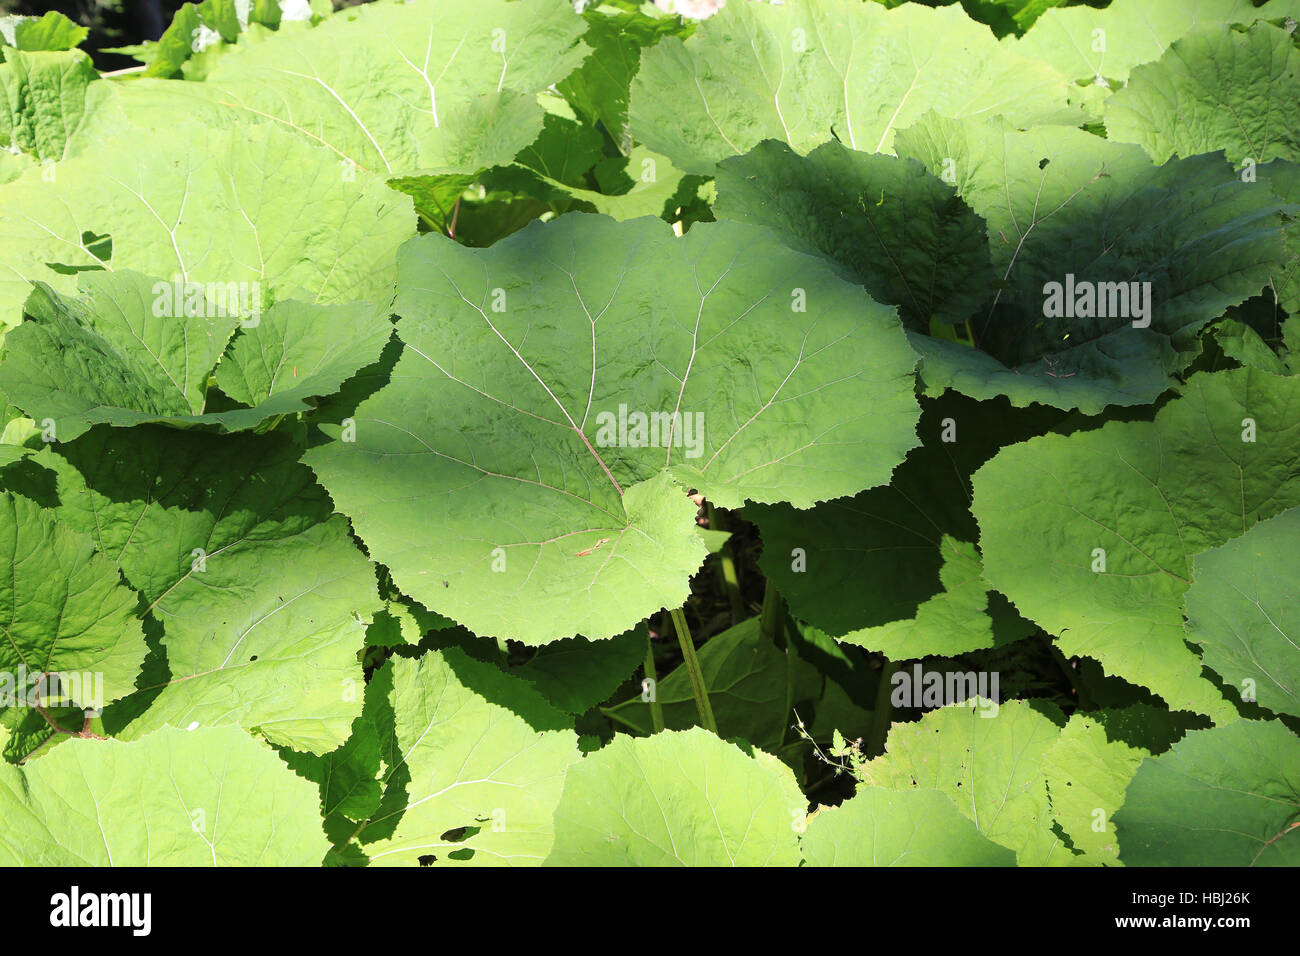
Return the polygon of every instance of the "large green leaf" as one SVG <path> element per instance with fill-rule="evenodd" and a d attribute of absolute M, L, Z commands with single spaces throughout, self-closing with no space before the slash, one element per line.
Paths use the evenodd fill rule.
<path fill-rule="evenodd" d="M 604 641 L 591 641 L 578 637 L 558 641 L 540 648 L 528 662 L 512 672 L 527 680 L 556 707 L 565 713 L 579 715 L 610 697 L 645 660 L 649 638 L 646 626 L 641 624 L 621 636 Z"/>
<path fill-rule="evenodd" d="M 0 862 L 7 866 L 316 866 L 329 847 L 321 828 L 316 788 L 289 771 L 271 749 L 235 727 L 185 731 L 167 728 L 136 742 L 76 740 L 23 767 L 0 765 Z"/>
<path fill-rule="evenodd" d="M 839 807 L 822 807 L 810 819 L 800 842 L 804 864 L 812 866 L 917 866 L 1015 866 L 1015 853 L 985 837 L 957 808 L 951 799 L 935 789 L 918 789 L 899 791 L 873 787 L 863 789 Z"/>
<path fill-rule="evenodd" d="M 1083 855 L 1082 862 L 1091 865 L 1116 865 L 1120 853 L 1113 816 L 1124 799 L 1125 789 L 1148 751 L 1130 745 L 1123 740 L 1110 737 L 1107 726 L 1093 713 L 1075 713 L 1045 756 L 1043 770 L 1047 782 L 1053 817 L 1070 839 L 1073 848 Z"/>
<path fill-rule="evenodd" d="M 1125 800 L 1116 817 L 1122 860 L 1131 866 L 1300 866 L 1300 740 L 1279 722 L 1241 721 L 1229 725 L 1190 733 L 1167 753 L 1144 761 L 1128 787 Z"/>
<path fill-rule="evenodd" d="M 1159 59 L 1172 42 L 1203 25 L 1227 33 L 1223 26 L 1228 23 L 1250 23 L 1257 14 L 1250 0 L 1183 0 L 1153 3 L 1149 0 L 1114 0 L 1103 9 L 1081 5 L 1052 9 L 1043 14 L 1022 38 L 1004 41 L 1016 52 L 1043 60 L 1072 79 L 1091 82 L 1098 76 L 1124 84 L 1134 66 Z"/>
<path fill-rule="evenodd" d="M 32 16 L 0 16 L 0 45 L 27 51 L 63 51 L 70 50 L 84 40 L 89 32 L 88 28 L 76 24 L 61 12 L 51 10 L 39 18 Z M 3 57 L 7 58 L 9 54 L 4 52 Z"/>
<path fill-rule="evenodd" d="M 1288 30 L 1260 22 L 1244 33 L 1225 29 L 1220 25 L 1204 28 L 1175 42 L 1157 62 L 1137 68 L 1125 88 L 1115 92 L 1106 105 L 1105 120 L 1109 139 L 1140 144 L 1159 163 L 1169 158 L 1223 150 L 1230 161 L 1262 163 L 1275 159 L 1300 160 L 1300 115 L 1294 106 L 1300 98 L 1300 55 Z"/>
<path fill-rule="evenodd" d="M 367 689 L 367 712 L 380 728 L 385 793 L 380 807 L 355 833 L 372 865 L 537 865 L 550 853 L 555 833 L 554 814 L 568 766 L 578 757 L 577 741 L 568 719 L 544 700 L 527 682 L 501 673 L 495 666 L 475 661 L 456 648 L 429 653 L 417 660 L 395 659 L 376 675 Z"/>
<path fill-rule="evenodd" d="M 42 283 L 32 293 L 25 310 L 30 320 L 8 334 L 5 360 L 0 365 L 0 388 L 34 421 L 51 424 L 59 440 L 72 440 L 96 424 L 126 426 L 159 421 L 174 425 L 219 425 L 232 430 L 254 427 L 273 417 L 311 409 L 304 400 L 338 390 L 345 379 L 379 356 L 393 329 L 384 313 L 363 302 L 329 307 L 289 300 L 249 313 L 234 290 L 220 300 L 205 296 L 202 286 L 193 286 L 193 298 L 174 284 L 126 271 L 86 273 L 79 279 L 84 299 L 64 298 Z M 207 412 L 209 377 L 237 326 L 247 325 L 217 370 L 216 380 L 228 397 L 255 408 Z"/>
<path fill-rule="evenodd" d="M 374 568 L 354 544 L 345 518 L 331 515 L 332 503 L 297 459 L 299 450 L 279 435 L 221 437 L 143 426 L 124 431 L 100 427 L 73 442 L 59 443 L 40 458 L 60 475 L 58 521 L 91 534 L 99 551 L 119 565 L 129 582 L 143 593 L 162 634 L 133 695 L 105 712 L 105 726 L 121 737 L 135 737 L 166 724 L 181 726 L 231 723 L 262 730 L 273 742 L 321 754 L 346 741 L 351 723 L 361 713 L 363 674 L 357 655 L 365 643 L 365 623 L 379 607 Z"/>
<path fill-rule="evenodd" d="M 1006 701 L 995 712 L 972 700 L 926 713 L 918 722 L 897 724 L 890 730 L 884 754 L 857 766 L 856 775 L 869 786 L 894 790 L 933 789 L 945 794 L 985 837 L 1015 852 L 1020 865 L 1045 866 L 1072 862 L 1069 854 L 1053 831 L 1044 766 L 1044 758 L 1061 732 L 1051 720 L 1023 701 Z"/>
<path fill-rule="evenodd" d="M 686 731 L 666 731 L 645 739 L 618 735 L 613 742 L 571 767 L 555 815 L 555 845 L 546 863 L 557 866 L 795 866 L 799 861 L 797 828 L 801 828 L 807 804 L 788 769 L 766 752 L 744 750 L 699 728 Z"/>
<path fill-rule="evenodd" d="M 5 217 L 0 225 L 0 324 L 15 325 L 32 281 L 43 280 L 60 292 L 73 291 L 72 272 L 104 268 L 132 270 L 166 279 L 257 285 L 264 303 L 292 297 L 320 302 L 381 301 L 391 293 L 395 249 L 415 231 L 409 198 L 396 194 L 375 177 L 341 168 L 335 155 L 318 144 L 268 125 L 207 126 L 195 120 L 177 121 L 174 111 L 167 122 L 147 129 L 126 127 L 93 147 L 46 170 L 35 168 L 0 188 Z M 92 239 L 111 236 L 111 258 Z M 293 177 L 291 190 L 269 169 Z"/>
<path fill-rule="evenodd" d="M 357 407 L 354 434 L 309 451 L 306 457 L 367 545 L 406 594 L 478 632 L 538 644 L 579 633 L 594 640 L 621 633 L 660 607 L 680 605 L 705 553 L 685 491 L 693 487 L 721 506 L 782 499 L 802 506 L 884 482 L 915 439 L 917 409 L 910 385 L 914 360 L 895 317 L 813 258 L 789 250 L 763 230 L 734 223 L 700 224 L 678 240 L 664 223 L 644 219 L 622 225 L 600 216 L 572 215 L 527 229 L 487 250 L 472 250 L 433 235 L 407 244 L 399 262 L 398 333 L 406 347 L 388 385 Z M 635 430 L 635 416 L 662 415 L 663 428 Z"/>
<path fill-rule="evenodd" d="M 932 319 L 952 324 L 963 322 L 993 295 L 993 284 L 986 225 L 946 184 L 929 174 L 917 161 L 854 151 L 832 141 L 801 157 L 782 142 L 766 141 L 745 156 L 728 159 L 719 164 L 717 216 L 770 226 L 794 246 L 824 255 L 844 268 L 846 276 L 863 284 L 875 300 L 899 306 L 907 327 L 927 332 Z"/>
<path fill-rule="evenodd" d="M 60 674 L 60 696 L 71 695 L 82 708 L 94 709 L 128 694 L 145 658 L 146 646 L 137 612 L 137 595 L 124 585 L 113 563 L 97 552 L 89 536 L 65 526 L 41 506 L 25 498 L 0 492 L 0 614 L 4 619 L 4 640 L 0 642 L 0 709 L 12 705 L 14 695 L 25 704 L 38 676 L 47 672 Z M 56 688 L 43 682 L 35 689 L 45 703 Z M 96 693 L 102 680 L 102 698 Z"/>
<path fill-rule="evenodd" d="M 642 49 L 653 45 L 666 36 L 687 37 L 693 31 L 689 20 L 667 15 L 647 3 L 639 9 L 626 9 L 605 4 L 589 4 L 583 15 L 588 23 L 584 40 L 593 51 L 582 65 L 556 86 L 578 113 L 589 123 L 600 122 L 625 153 L 632 147 L 627 115 L 630 84 L 639 67 Z"/>
<path fill-rule="evenodd" d="M 544 0 L 420 0 L 412 3 L 380 2 L 352 8 L 308 30 L 285 31 L 223 59 L 205 80 L 205 93 L 258 119 L 269 120 L 324 146 L 356 166 L 385 176 L 472 171 L 510 160 L 540 132 L 544 113 L 533 96 L 569 74 L 589 51 L 580 39 L 585 24 L 567 5 Z"/>
<path fill-rule="evenodd" d="M 1003 450 L 976 474 L 973 510 L 979 521 L 986 577 L 1026 615 L 1055 635 L 1065 654 L 1095 657 L 1109 672 L 1150 688 L 1173 707 L 1231 720 L 1235 711 L 1201 672 L 1201 661 L 1184 643 L 1181 608 L 1191 573 L 1192 556 L 1241 534 L 1255 523 L 1300 503 L 1300 419 L 1300 380 L 1245 368 L 1192 377 L 1183 397 L 1167 404 L 1151 422 L 1114 422 L 1094 431 L 1038 438 Z"/>
<path fill-rule="evenodd" d="M 979 347 L 1019 373 L 1024 387 L 976 354 L 936 345 L 934 358 L 939 385 L 975 380 L 982 396 L 995 387 L 1020 404 L 1037 401 L 1094 412 L 1107 405 L 1151 401 L 1171 383 L 1171 343 L 1262 290 L 1285 257 L 1281 214 L 1290 208 L 1265 182 L 1243 184 L 1221 155 L 1204 155 L 1157 167 L 1133 145 L 1114 143 L 1083 131 L 1052 126 L 1020 132 L 1001 122 L 958 122 L 931 115 L 898 135 L 898 155 L 916 157 L 934 174 L 955 177 L 958 194 L 987 220 L 993 261 L 1001 286 L 990 308 L 970 323 Z M 1048 314 L 1048 283 L 1058 283 L 1060 296 L 1084 307 Z M 1084 289 L 1095 293 L 1091 310 L 1082 298 Z"/>
<path fill-rule="evenodd" d="M 923 441 L 896 470 L 888 485 L 800 510 L 784 505 L 746 507 L 745 516 L 758 525 L 764 546 L 759 565 L 789 603 L 792 613 L 833 637 L 902 658 L 966 652 L 1020 634 L 1005 600 L 990 593 L 974 543 L 979 531 L 970 512 L 970 476 L 1003 445 L 1029 437 L 1061 418 L 1059 412 L 1033 413 L 1015 411 L 1000 401 L 978 403 L 957 394 L 924 402 L 918 433 Z"/>
<path fill-rule="evenodd" d="M 889 151 L 895 133 L 930 109 L 953 117 L 1004 115 L 1017 125 L 1044 121 L 1066 114 L 1066 80 L 1050 66 L 1021 57 L 1000 46 L 986 27 L 969 19 L 957 4 L 936 10 L 911 3 L 893 10 L 857 0 L 810 0 L 779 5 L 734 2 L 700 25 L 687 41 L 667 37 L 642 54 L 641 68 L 632 84 L 630 117 L 633 136 L 689 172 L 709 175 L 718 160 L 753 149 L 763 139 L 781 139 L 802 153 L 835 137 L 851 148 L 871 152 Z"/>
<path fill-rule="evenodd" d="M 56 161 L 63 158 L 68 136 L 80 121 L 85 110 L 86 87 L 98 76 L 88 55 L 80 51 L 31 53 L 15 51 L 7 54 L 0 64 L 0 146 L 23 151 L 42 161 Z"/>
<path fill-rule="evenodd" d="M 1087 347 L 1045 356 L 1037 362 L 1010 368 L 991 355 L 968 344 L 909 332 L 909 343 L 922 357 L 918 372 L 927 395 L 937 396 L 949 389 L 978 400 L 1004 396 L 1017 408 L 1038 404 L 1064 409 L 1077 409 L 1084 414 L 1099 414 L 1109 406 L 1130 406 L 1148 404 L 1175 384 L 1172 376 L 1179 366 L 1179 356 L 1165 335 L 1146 329 L 1125 329 L 1109 334 Z"/>
<path fill-rule="evenodd" d="M 1187 639 L 1201 646 L 1204 662 L 1242 695 L 1273 711 L 1300 716 L 1300 613 L 1294 600 L 1295 583 L 1300 573 L 1300 508 L 1293 508 L 1252 527 L 1246 533 L 1216 548 L 1194 556 L 1192 582 L 1187 592 Z"/>

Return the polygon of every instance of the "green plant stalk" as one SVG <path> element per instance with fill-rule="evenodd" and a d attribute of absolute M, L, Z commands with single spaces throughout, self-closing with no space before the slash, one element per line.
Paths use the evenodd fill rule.
<path fill-rule="evenodd" d="M 682 608 L 675 608 L 670 612 L 674 627 L 684 658 L 683 664 L 686 668 L 690 679 L 693 694 L 702 726 L 716 734 L 717 728 L 702 671 Z"/>
<path fill-rule="evenodd" d="M 760 623 L 761 632 L 765 638 L 771 640 L 779 647 L 784 645 L 784 603 L 779 593 L 769 578 L 765 584 Z"/>
<path fill-rule="evenodd" d="M 746 618 L 735 562 L 732 553 L 730 539 L 720 549 L 718 553 L 723 589 L 727 595 L 731 612 L 731 622 L 733 626 Z M 705 505 L 710 529 L 724 531 L 728 530 L 726 518 L 718 513 L 711 503 L 706 500 Z"/>
<path fill-rule="evenodd" d="M 864 742 L 864 754 L 869 757 L 874 757 L 884 752 L 885 745 L 892 719 L 891 685 L 893 676 L 898 670 L 899 664 L 886 658 L 883 665 L 877 690 L 871 725 L 867 738 Z"/>
<path fill-rule="evenodd" d="M 647 638 L 646 653 L 644 665 L 644 675 L 647 680 L 651 681 L 654 687 L 654 695 L 649 703 L 652 724 L 655 733 L 662 732 L 665 728 L 662 705 L 657 699 L 658 683 L 654 654 L 653 641 L 647 629 Z"/>

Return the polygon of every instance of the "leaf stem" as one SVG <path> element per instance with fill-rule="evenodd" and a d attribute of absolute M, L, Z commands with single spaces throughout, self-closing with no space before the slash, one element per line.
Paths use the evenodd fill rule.
<path fill-rule="evenodd" d="M 702 726 L 716 734 L 717 728 L 702 671 L 682 608 L 673 608 L 670 613 L 684 659 L 683 664 L 686 668 L 690 679 L 693 694 Z"/>
<path fill-rule="evenodd" d="M 662 705 L 658 700 L 658 681 L 654 653 L 653 640 L 647 627 L 647 638 L 646 653 L 644 665 L 644 677 L 650 682 L 653 689 L 651 698 L 649 702 L 652 723 L 655 733 L 662 732 L 665 728 Z"/>
<path fill-rule="evenodd" d="M 730 539 L 721 546 L 718 553 L 723 589 L 727 595 L 731 612 L 731 622 L 733 626 L 741 622 L 746 616 Z M 705 505 L 710 529 L 721 531 L 729 531 L 726 517 L 718 512 L 711 503 L 706 500 Z"/>
<path fill-rule="evenodd" d="M 763 636 L 778 646 L 784 642 L 784 603 L 779 593 L 771 580 L 767 579 L 765 583 L 763 602 L 761 612 L 760 627 Z"/>
<path fill-rule="evenodd" d="M 874 706 L 871 725 L 864 743 L 864 754 L 869 757 L 874 757 L 884 752 L 889 730 L 892 722 L 893 708 L 891 698 L 892 676 L 900 669 L 897 662 L 885 659 L 882 668 Z"/>

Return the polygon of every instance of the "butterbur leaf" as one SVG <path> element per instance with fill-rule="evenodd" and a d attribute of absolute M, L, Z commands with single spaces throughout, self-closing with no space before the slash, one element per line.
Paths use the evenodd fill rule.
<path fill-rule="evenodd" d="M 798 833 L 807 805 L 791 772 L 775 758 L 758 750 L 746 751 L 699 728 L 685 731 L 668 731 L 646 738 L 619 736 L 607 746 L 583 759 L 569 770 L 555 815 L 555 847 L 545 863 L 554 866 L 793 866 L 798 864 Z"/>
<path fill-rule="evenodd" d="M 81 43 L 89 33 L 88 28 L 76 24 L 61 12 L 51 10 L 39 18 L 32 16 L 0 16 L 0 45 L 27 51 L 67 51 Z M 7 59 L 7 53 L 2 56 Z"/>
<path fill-rule="evenodd" d="M 1082 855 L 1080 862 L 1087 865 L 1116 865 L 1120 853 L 1113 816 L 1124 800 L 1125 789 L 1145 756 L 1150 756 L 1149 752 L 1110 736 L 1108 727 L 1093 713 L 1075 713 L 1044 757 L 1044 770 L 1054 819 L 1070 839 L 1073 849 Z"/>
<path fill-rule="evenodd" d="M 1043 766 L 1046 753 L 1059 736 L 1057 725 L 1023 701 L 1007 701 L 996 707 L 993 701 L 975 698 L 927 713 L 918 722 L 895 724 L 888 735 L 885 754 L 859 765 L 855 774 L 867 785 L 895 790 L 934 789 L 948 796 L 957 807 L 989 840 L 1015 851 L 1020 866 L 1068 865 L 1071 855 L 1054 833 Z"/>
<path fill-rule="evenodd" d="M 985 837 L 968 818 L 962 815 L 949 797 L 934 789 L 891 790 L 867 786 L 839 807 L 821 807 L 809 820 L 799 843 L 805 866 L 905 866 L 912 867 L 945 866 L 1015 866 L 1015 853 Z"/>
<path fill-rule="evenodd" d="M 367 687 L 367 712 L 379 723 L 385 766 L 382 779 L 386 791 L 380 809 L 355 831 L 371 865 L 536 866 L 550 851 L 554 837 L 553 817 L 568 766 L 578 758 L 577 741 L 568 721 L 523 680 L 501 673 L 495 666 L 475 661 L 457 649 L 430 652 L 417 660 L 393 659 Z"/>
<path fill-rule="evenodd" d="M 1300 380 L 1245 368 L 1192 377 L 1184 396 L 1167 404 L 1151 422 L 1112 422 L 1099 429 L 1063 437 L 1049 435 L 1004 449 L 975 475 L 974 513 L 979 520 L 986 577 L 1026 615 L 1055 636 L 1065 655 L 1095 657 L 1107 671 L 1152 689 L 1173 709 L 1186 709 L 1221 720 L 1233 718 L 1234 710 L 1201 672 L 1201 660 L 1185 644 L 1181 609 L 1192 571 L 1192 556 L 1236 537 L 1258 522 L 1300 503 L 1300 485 L 1295 464 L 1300 434 L 1294 410 L 1300 400 Z M 1195 468 L 1174 466 L 1174 462 L 1196 462 Z"/>
<path fill-rule="evenodd" d="M 535 225 L 487 250 L 466 249 L 434 235 L 414 241 L 402 250 L 396 312 L 404 350 L 389 383 L 356 408 L 354 439 L 313 447 L 306 457 L 375 558 L 387 566 L 401 591 L 477 632 L 538 644 L 574 635 L 598 639 L 620 634 L 660 607 L 680 605 L 705 553 L 685 491 L 694 488 L 719 505 L 785 500 L 801 506 L 884 482 L 915 438 L 917 407 L 909 386 L 914 360 L 895 317 L 813 258 L 788 250 L 764 230 L 733 223 L 700 224 L 678 240 L 664 223 L 643 219 L 621 225 L 600 216 L 573 215 Z"/>
<path fill-rule="evenodd" d="M 329 18 L 310 30 L 284 31 L 221 61 L 204 82 L 211 92 L 250 117 L 297 130 L 319 143 L 357 167 L 387 176 L 474 171 L 512 159 L 542 128 L 543 112 L 533 96 L 567 75 L 590 52 L 580 39 L 585 23 L 566 5 L 543 0 L 433 0 L 415 3 L 383 2 L 365 5 Z"/>
<path fill-rule="evenodd" d="M 172 425 L 217 425 L 232 430 L 255 427 L 272 417 L 311 409 L 304 399 L 335 392 L 344 380 L 380 354 L 393 329 L 385 314 L 363 302 L 328 307 L 289 300 L 272 306 L 263 314 L 254 296 L 251 314 L 236 292 L 212 300 L 196 285 L 191 296 L 183 286 L 129 272 L 83 274 L 81 299 L 64 298 L 42 283 L 33 291 L 26 308 L 29 320 L 6 337 L 7 359 L 0 366 L 0 386 L 34 421 L 51 421 L 58 439 L 73 440 L 95 424 L 126 426 L 159 421 Z M 231 399 L 256 407 L 206 413 L 208 378 L 240 322 L 253 327 L 244 329 L 217 370 L 216 381 Z"/>
<path fill-rule="evenodd" d="M 43 283 L 36 287 L 24 308 L 30 319 L 6 337 L 7 355 L 0 367 L 0 388 L 34 420 L 52 419 L 58 437 L 71 441 L 97 423 L 129 425 L 152 421 L 198 417 L 203 411 L 207 379 L 240 320 L 236 314 L 208 318 L 206 305 L 195 315 L 154 315 L 154 280 L 136 273 L 82 275 L 83 299 L 64 298 Z"/>
<path fill-rule="evenodd" d="M 1045 356 L 1039 361 L 1011 368 L 977 347 L 910 332 L 908 341 L 921 356 L 918 373 L 926 395 L 937 396 L 950 389 L 968 397 L 984 400 L 1004 396 L 1017 408 L 1038 404 L 1064 409 L 1077 409 L 1084 414 L 1099 414 L 1109 406 L 1136 406 L 1150 403 L 1175 385 L 1173 375 L 1179 366 L 1179 356 L 1166 337 L 1146 329 L 1125 329 L 1110 334 L 1080 349 Z"/>
<path fill-rule="evenodd" d="M 1227 32 L 1225 24 L 1252 22 L 1258 14 L 1250 0 L 1182 0 L 1176 3 L 1152 3 L 1148 0 L 1115 0 L 1103 9 L 1083 5 L 1047 10 L 1019 40 L 1004 41 L 1020 54 L 1043 60 L 1074 80 L 1092 82 L 1098 75 L 1121 86 L 1135 66 L 1159 59 L 1174 41 L 1200 27 Z"/>
<path fill-rule="evenodd" d="M 359 171 L 348 181 L 335 153 L 308 139 L 266 124 L 208 125 L 194 118 L 178 122 L 174 105 L 145 128 L 126 125 L 49 170 L 34 169 L 0 189 L 5 216 L 0 231 L 0 325 L 15 326 L 33 281 L 44 281 L 63 294 L 76 289 L 69 273 L 84 269 L 127 269 L 169 280 L 234 285 L 251 296 L 255 289 L 265 304 L 289 297 L 327 303 L 382 299 L 391 292 L 393 253 L 416 229 L 409 198 L 391 191 L 382 180 Z M 87 237 L 112 238 L 111 262 Z M 295 183 L 291 189 L 267 170 L 280 170 Z"/>
<path fill-rule="evenodd" d="M 1300 509 L 1293 508 L 1257 524 L 1240 537 L 1193 557 L 1192 583 L 1187 592 L 1187 640 L 1200 645 L 1205 663 L 1244 698 L 1275 712 L 1300 716 L 1300 619 L 1293 596 L 1297 570 L 1297 544 L 1300 540 Z"/>
<path fill-rule="evenodd" d="M 287 768 L 270 748 L 235 727 L 188 731 L 167 728 L 136 742 L 75 740 L 20 769 L 0 764 L 0 863 L 11 866 L 317 866 L 329 847 L 321 828 L 317 789 Z"/>
<path fill-rule="evenodd" d="M 279 435 L 219 437 L 146 426 L 125 431 L 97 428 L 74 442 L 60 442 L 40 459 L 59 475 L 58 521 L 92 534 L 96 545 L 144 595 L 154 620 L 161 626 L 160 646 L 137 683 L 137 692 L 104 713 L 105 727 L 118 736 L 132 739 L 163 725 L 230 723 L 261 730 L 273 743 L 325 754 L 343 743 L 362 708 L 363 673 L 358 659 L 368 619 L 380 608 L 374 568 L 352 541 L 347 524 L 297 459 L 298 450 Z"/>
<path fill-rule="evenodd" d="M 1136 772 L 1115 820 L 1120 842 L 1121 860 L 1129 866 L 1300 866 L 1300 797 L 1300 740 L 1281 723 L 1240 720 L 1229 725 L 1191 732 L 1167 753 L 1144 761 Z"/>
<path fill-rule="evenodd" d="M 304 399 L 332 394 L 357 371 L 378 359 L 393 331 L 385 308 L 375 308 L 364 302 L 325 306 L 287 300 L 274 305 L 256 319 L 256 324 L 241 331 L 216 370 L 216 383 L 227 396 L 251 408 L 259 420 L 274 414 L 291 414 L 311 407 Z M 225 414 L 232 423 L 241 422 L 237 414 Z"/>
<path fill-rule="evenodd" d="M 970 511 L 970 476 L 1003 445 L 1031 436 L 1061 418 L 1055 410 L 1017 411 L 1000 401 L 978 402 L 953 393 L 938 400 L 925 400 L 918 432 L 923 444 L 911 451 L 886 485 L 802 511 L 783 505 L 749 505 L 744 514 L 758 526 L 764 546 L 758 565 L 786 599 L 793 614 L 831 636 L 903 659 L 961 653 L 1023 635 L 1005 601 L 990 593 L 974 543 L 979 531 Z"/>
<path fill-rule="evenodd" d="M 589 641 L 578 636 L 544 646 L 525 664 L 514 670 L 514 674 L 527 680 L 554 705 L 565 713 L 578 715 L 607 699 L 644 662 L 648 639 L 647 627 L 642 623 L 626 633 L 607 641 Z"/>
<path fill-rule="evenodd" d="M 625 151 L 631 141 L 626 127 L 630 83 L 638 70 L 642 49 L 653 45 L 665 36 L 688 37 L 694 28 L 689 21 L 661 14 L 652 8 L 626 9 L 604 4 L 591 4 L 582 12 L 588 27 L 583 39 L 592 50 L 586 61 L 556 86 L 580 115 L 592 124 L 599 121 L 610 135 Z"/>
<path fill-rule="evenodd" d="M 895 133 L 931 108 L 947 116 L 1006 115 L 1015 123 L 1043 122 L 1066 112 L 1066 79 L 1047 65 L 1025 59 L 1000 47 L 986 27 L 969 19 L 957 5 L 936 9 L 908 4 L 893 10 L 855 0 L 811 0 L 800 4 L 730 3 L 685 41 L 668 37 L 643 53 L 641 67 L 631 87 L 630 119 L 633 136 L 688 172 L 710 175 L 719 159 L 748 151 L 765 139 L 781 139 L 802 153 L 834 137 L 851 148 L 868 152 L 889 151 Z"/>
<path fill-rule="evenodd" d="M 26 152 L 38 160 L 54 162 L 63 158 L 67 139 L 84 115 L 86 88 L 98 76 L 88 55 L 79 50 L 65 53 L 39 53 L 9 52 L 0 64 L 0 144 Z"/>
<path fill-rule="evenodd" d="M 320 790 L 322 812 L 327 821 L 337 817 L 345 830 L 355 830 L 355 824 L 348 828 L 346 821 L 364 821 L 377 811 L 381 803 L 382 789 L 379 779 L 381 757 L 378 732 L 373 722 L 359 716 L 352 726 L 352 735 L 339 748 L 321 756 L 282 749 L 281 756 L 295 772 L 317 784 Z"/>
<path fill-rule="evenodd" d="M 1107 405 L 1147 403 L 1172 384 L 1172 346 L 1189 333 L 1260 292 L 1285 259 L 1281 215 L 1290 208 L 1265 182 L 1243 183 L 1221 154 L 1202 155 L 1156 167 L 1139 149 L 1081 131 L 1057 127 L 1018 131 L 1001 121 L 958 122 L 931 115 L 898 135 L 898 155 L 918 158 L 933 174 L 953 173 L 958 194 L 987 221 L 995 273 L 1004 281 L 990 307 L 969 321 L 978 347 L 1018 374 L 1001 372 L 975 351 L 939 344 L 925 357 L 931 386 L 976 382 L 976 398 L 999 390 L 1020 406 L 1036 401 L 1095 414 Z"/>
<path fill-rule="evenodd" d="M 1109 98 L 1104 115 L 1109 139 L 1140 144 L 1158 163 L 1169 158 L 1223 150 L 1232 162 L 1264 163 L 1275 159 L 1300 160 L 1300 119 L 1294 105 L 1300 97 L 1300 51 L 1294 48 L 1292 35 L 1282 28 L 1260 22 L 1247 31 L 1226 30 L 1218 23 L 1176 40 L 1158 61 L 1135 69 L 1128 84 Z"/>
<path fill-rule="evenodd" d="M 930 175 L 917 161 L 857 152 L 836 143 L 826 143 L 802 158 L 781 142 L 767 141 L 746 155 L 719 163 L 717 216 L 770 226 L 794 245 L 824 255 L 844 267 L 845 276 L 863 284 L 875 300 L 898 306 L 907 327 L 927 332 L 931 319 L 952 324 L 963 322 L 991 297 L 993 277 L 986 225 L 955 193 L 952 187 Z"/>
<path fill-rule="evenodd" d="M 36 692 L 42 704 L 49 703 L 56 682 L 37 680 L 45 672 L 60 675 L 57 692 L 84 709 L 97 708 L 130 692 L 145 656 L 146 646 L 137 611 L 138 595 L 124 584 L 112 561 L 97 553 L 89 536 L 67 527 L 33 501 L 3 491 L 0 500 L 0 613 L 4 617 L 6 641 L 0 642 L 0 707 L 37 703 L 29 696 Z"/>

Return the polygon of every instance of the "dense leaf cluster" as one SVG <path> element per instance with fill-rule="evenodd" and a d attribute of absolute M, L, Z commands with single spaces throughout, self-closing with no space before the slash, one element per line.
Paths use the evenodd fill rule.
<path fill-rule="evenodd" d="M 101 75 L 65 17 L 0 19 L 0 863 L 55 865 L 1296 865 L 1300 859 L 1300 610 L 1300 50 L 1296 0 L 1116 0 L 1107 7 L 996 0 L 942 6 L 838 0 L 688 4 L 538 0 L 386 0 L 333 12 L 325 2 L 209 0 L 184 6 L 160 41 L 132 48 L 140 68 Z"/>

